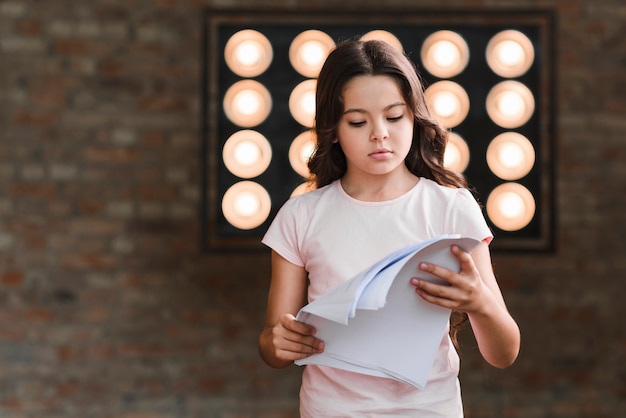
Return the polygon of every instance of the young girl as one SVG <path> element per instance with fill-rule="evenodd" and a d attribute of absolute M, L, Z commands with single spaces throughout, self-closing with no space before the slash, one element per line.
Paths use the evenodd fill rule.
<path fill-rule="evenodd" d="M 511 366 L 518 354 L 521 339 L 518 326 L 508 312 L 492 270 L 489 247 L 492 235 L 463 177 L 442 167 L 447 133 L 429 116 L 417 70 L 408 58 L 387 44 L 377 41 L 345 41 L 330 53 L 319 75 L 316 96 L 316 131 L 318 146 L 309 164 L 317 189 L 288 200 L 278 213 L 262 241 L 272 249 L 272 273 L 265 327 L 259 338 L 260 353 L 266 363 L 275 368 L 287 367 L 294 361 L 324 351 L 324 342 L 315 337 L 315 329 L 294 319 L 300 308 L 357 274 L 394 250 L 444 234 L 458 234 L 479 239 L 483 242 L 469 254 L 454 246 L 450 249 L 460 262 L 461 272 L 457 273 L 434 265 L 421 264 L 420 268 L 443 279 L 449 287 L 412 278 L 416 297 L 467 315 L 482 355 L 489 364 L 501 368 Z M 301 417 L 463 417 L 463 411 L 458 380 L 459 358 L 454 346 L 456 335 L 454 328 L 443 336 L 426 386 L 423 391 L 396 380 L 360 374 L 329 367 L 311 365 L 305 366 L 300 394 Z"/>

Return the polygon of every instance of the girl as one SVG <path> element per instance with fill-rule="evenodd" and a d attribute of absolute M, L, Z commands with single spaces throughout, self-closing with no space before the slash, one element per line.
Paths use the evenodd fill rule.
<path fill-rule="evenodd" d="M 454 246 L 450 249 L 460 262 L 461 272 L 457 273 L 434 265 L 421 264 L 420 268 L 443 279 L 450 286 L 443 286 L 412 278 L 417 297 L 468 316 L 482 356 L 489 364 L 501 368 L 511 366 L 518 354 L 521 339 L 518 326 L 508 312 L 492 269 L 489 248 L 492 235 L 463 177 L 442 167 L 447 133 L 429 116 L 417 70 L 409 59 L 389 45 L 379 41 L 345 41 L 330 53 L 319 75 L 316 94 L 316 124 L 317 148 L 308 165 L 317 189 L 288 200 L 278 213 L 262 241 L 272 249 L 272 273 L 265 327 L 259 338 L 259 350 L 264 361 L 272 367 L 286 367 L 294 361 L 324 351 L 324 342 L 315 337 L 315 329 L 294 319 L 300 308 L 366 268 L 394 250 L 444 234 L 458 234 L 479 239 L 483 242 L 469 254 Z M 396 380 L 364 375 L 329 367 L 310 365 L 305 367 L 300 394 L 301 417 L 409 416 L 414 417 L 463 417 L 463 411 L 458 380 L 459 358 L 455 349 L 456 329 L 454 324 L 442 339 L 426 386 L 423 391 Z"/>

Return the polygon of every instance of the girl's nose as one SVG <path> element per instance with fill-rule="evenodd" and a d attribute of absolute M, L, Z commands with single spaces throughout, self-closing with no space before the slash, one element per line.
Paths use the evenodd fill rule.
<path fill-rule="evenodd" d="M 387 128 L 384 123 L 376 123 L 378 124 L 374 124 L 371 135 L 371 140 L 376 141 L 384 141 L 384 140 L 388 139 L 388 132 Z"/>

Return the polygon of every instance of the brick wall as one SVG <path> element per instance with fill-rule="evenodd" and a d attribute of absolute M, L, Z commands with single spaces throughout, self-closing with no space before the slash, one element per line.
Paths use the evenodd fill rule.
<path fill-rule="evenodd" d="M 247 7 L 253 1 L 149 0 L 44 1 L 0 0 L 0 417 L 5 418 L 124 418 L 291 417 L 296 412 L 299 369 L 276 371 L 261 364 L 255 340 L 262 323 L 269 270 L 268 254 L 203 255 L 198 250 L 200 9 L 206 5 Z M 494 265 L 506 298 L 523 331 L 522 355 L 514 367 L 504 371 L 489 368 L 481 360 L 469 333 L 464 340 L 462 380 L 467 416 L 474 418 L 611 418 L 626 415 L 626 336 L 624 331 L 626 262 L 625 252 L 626 160 L 626 7 L 622 0 L 484 1 L 395 1 L 393 5 L 465 7 L 550 7 L 558 11 L 558 147 L 557 176 L 558 250 L 550 255 L 495 254 Z M 294 8 L 307 1 L 269 1 L 270 6 Z M 360 8 L 363 2 L 345 0 Z M 334 3 L 318 1 L 319 8 Z"/>

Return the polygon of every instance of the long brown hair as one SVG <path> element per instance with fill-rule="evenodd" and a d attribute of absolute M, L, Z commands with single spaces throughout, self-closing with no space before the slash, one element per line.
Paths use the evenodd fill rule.
<path fill-rule="evenodd" d="M 338 126 L 344 110 L 342 98 L 345 86 L 353 77 L 382 75 L 389 76 L 397 82 L 404 99 L 414 118 L 413 142 L 404 163 L 415 176 L 431 179 L 439 184 L 451 187 L 467 188 L 468 184 L 462 175 L 446 169 L 443 164 L 444 153 L 447 140 L 447 131 L 430 115 L 423 92 L 423 85 L 416 67 L 408 57 L 385 42 L 373 40 L 367 41 L 348 40 L 341 43 L 329 54 L 318 76 L 316 92 L 316 111 L 314 131 L 317 138 L 317 146 L 308 164 L 311 174 L 311 181 L 319 188 L 343 177 L 347 168 L 346 157 L 336 140 Z M 458 349 L 456 334 L 467 318 L 467 314 L 454 312 L 451 319 L 450 337 Z"/>

